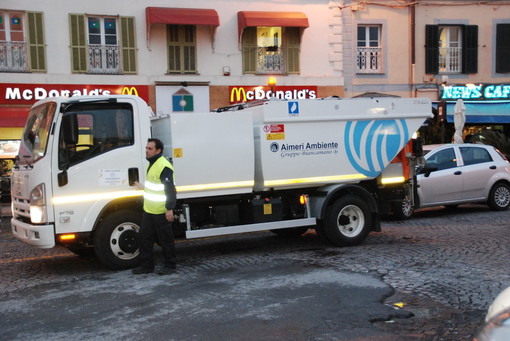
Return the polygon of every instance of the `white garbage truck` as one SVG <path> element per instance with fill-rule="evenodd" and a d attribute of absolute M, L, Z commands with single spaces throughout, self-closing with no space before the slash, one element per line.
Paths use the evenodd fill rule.
<path fill-rule="evenodd" d="M 107 96 L 61 97 L 45 98 L 32 106 L 23 134 L 20 149 L 11 179 L 12 209 L 12 233 L 19 240 L 40 248 L 63 246 L 80 255 L 94 254 L 111 269 L 132 268 L 138 260 L 137 236 L 141 221 L 143 193 L 133 183 L 145 181 L 145 146 L 149 137 L 160 138 L 164 144 L 164 154 L 174 164 L 177 195 L 175 234 L 185 238 L 198 238 L 267 230 L 283 236 L 298 236 L 311 228 L 332 244 L 346 246 L 359 244 L 373 231 L 380 231 L 380 216 L 389 202 L 403 199 L 404 188 L 411 180 L 402 172 L 411 153 L 406 149 L 413 134 L 431 114 L 431 102 L 423 98 L 379 98 L 291 100 L 269 100 L 249 105 L 238 105 L 207 113 L 177 113 L 157 118 L 146 102 L 135 96 L 111 95 Z M 393 161 L 397 155 L 402 155 L 400 163 Z"/>

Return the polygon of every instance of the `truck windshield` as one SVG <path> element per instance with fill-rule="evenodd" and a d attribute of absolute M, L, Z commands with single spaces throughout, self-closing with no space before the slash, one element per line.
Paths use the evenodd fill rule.
<path fill-rule="evenodd" d="M 23 132 L 18 157 L 17 164 L 20 165 L 32 164 L 40 159 L 45 155 L 52 122 L 56 106 L 55 102 L 47 102 L 35 107 L 30 110 L 28 120 Z"/>

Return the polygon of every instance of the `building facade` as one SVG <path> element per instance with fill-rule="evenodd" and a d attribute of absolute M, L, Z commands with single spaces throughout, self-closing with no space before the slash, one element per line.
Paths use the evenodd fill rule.
<path fill-rule="evenodd" d="M 341 12 L 334 2 L 322 1 L 235 1 L 179 0 L 170 2 L 154 0 L 143 2 L 128 0 L 73 2 L 62 0 L 4 0 L 0 6 L 0 140 L 19 138 L 29 108 L 37 99 L 59 95 L 64 96 L 114 93 L 137 94 L 148 102 L 156 113 L 163 114 L 174 112 L 201 112 L 235 103 L 266 98 L 272 96 L 283 98 L 309 98 L 333 96 L 343 96 L 343 82 L 341 48 Z M 270 77 L 276 78 L 276 85 L 267 85 Z"/>

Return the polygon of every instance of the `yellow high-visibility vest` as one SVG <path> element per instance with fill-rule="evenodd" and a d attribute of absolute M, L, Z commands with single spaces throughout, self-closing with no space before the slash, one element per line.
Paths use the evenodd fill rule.
<path fill-rule="evenodd" d="M 148 171 L 144 188 L 144 205 L 143 207 L 145 212 L 153 214 L 162 214 L 166 212 L 165 202 L 166 204 L 166 197 L 163 184 L 160 179 L 161 174 L 164 168 L 167 167 L 174 171 L 173 165 L 164 157 L 160 156 L 154 163 Z"/>

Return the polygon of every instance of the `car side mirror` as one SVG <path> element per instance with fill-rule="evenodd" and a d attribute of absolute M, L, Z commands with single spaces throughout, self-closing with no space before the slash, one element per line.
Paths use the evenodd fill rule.
<path fill-rule="evenodd" d="M 425 165 L 424 167 L 420 169 L 419 174 L 424 174 L 425 177 L 429 177 L 432 172 L 438 170 L 438 167 L 430 166 Z"/>

